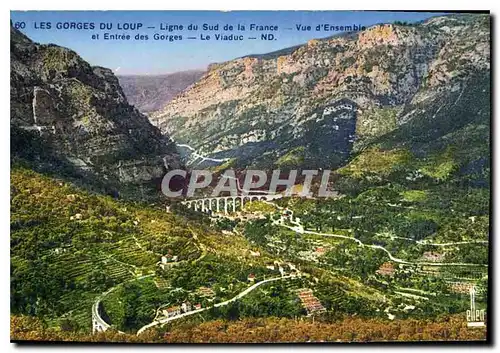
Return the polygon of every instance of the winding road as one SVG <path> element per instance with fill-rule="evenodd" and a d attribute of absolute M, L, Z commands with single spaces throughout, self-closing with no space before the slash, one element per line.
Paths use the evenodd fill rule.
<path fill-rule="evenodd" d="M 312 231 L 304 230 L 303 226 L 295 222 L 296 226 L 291 226 L 274 221 L 273 224 L 283 227 L 287 228 L 300 234 L 308 234 L 346 239 L 357 242 L 359 246 L 363 247 L 367 247 L 384 251 L 393 262 L 404 264 L 418 265 L 441 266 L 452 266 L 475 267 L 488 267 L 488 265 L 479 264 L 463 263 L 450 263 L 428 262 L 413 262 L 401 259 L 395 257 L 384 247 L 379 245 L 367 244 L 356 238 L 344 235 L 327 233 L 323 233 Z"/>
<path fill-rule="evenodd" d="M 214 162 L 221 163 L 225 162 L 229 160 L 229 158 L 219 159 L 214 158 L 206 157 L 200 154 L 192 147 L 186 144 L 177 144 L 177 147 L 183 147 L 188 149 L 193 152 L 192 153 L 192 155 L 196 158 L 188 163 L 189 165 L 198 159 L 200 158 L 203 160 L 200 162 L 206 161 L 210 161 Z"/>
<path fill-rule="evenodd" d="M 210 309 L 213 307 L 220 307 L 225 306 L 245 296 L 263 284 L 275 281 L 292 278 L 293 277 L 289 275 L 285 276 L 272 278 L 258 282 L 251 286 L 234 297 L 226 301 L 219 303 L 215 304 L 211 307 L 208 307 L 190 311 L 184 313 L 176 316 L 160 319 L 155 320 L 149 324 L 144 326 L 138 330 L 137 335 L 139 335 L 148 329 L 157 325 L 164 324 L 176 320 L 202 312 Z"/>
<path fill-rule="evenodd" d="M 108 329 L 112 326 L 106 322 L 100 315 L 98 308 L 100 303 L 103 298 L 115 290 L 119 287 L 127 283 L 135 281 L 154 276 L 154 274 L 147 274 L 149 275 L 145 275 L 131 279 L 131 280 L 123 282 L 111 288 L 97 297 L 96 300 L 92 306 L 92 315 L 101 326 L 101 327 L 105 328 L 106 331 Z M 125 332 L 119 331 L 117 332 L 121 333 Z"/>
<path fill-rule="evenodd" d="M 413 242 L 420 245 L 435 246 L 451 246 L 455 245 L 476 244 L 489 244 L 489 241 L 485 240 L 480 240 L 462 241 L 458 242 L 438 243 L 427 242 L 424 240 L 416 240 L 411 238 L 396 236 L 391 235 L 393 236 L 388 236 L 391 240 L 396 239 L 401 239 Z"/>
<path fill-rule="evenodd" d="M 444 266 L 481 267 L 487 267 L 489 265 L 465 263 L 450 263 L 428 262 L 414 262 L 401 259 L 393 256 L 391 252 L 381 245 L 367 244 L 356 238 L 340 234 L 324 233 L 306 230 L 300 222 L 291 221 L 294 226 L 287 225 L 278 221 L 272 221 L 275 225 L 287 228 L 299 234 L 307 234 L 345 239 L 356 242 L 358 246 L 376 249 L 384 251 L 391 260 L 397 263 L 415 265 Z M 142 327 L 137 331 L 137 335 L 141 334 L 146 330 L 152 327 L 170 322 L 189 316 L 203 312 L 212 308 L 225 306 L 242 298 L 260 286 L 267 283 L 280 280 L 293 278 L 289 275 L 272 278 L 258 282 L 249 287 L 234 297 L 226 301 L 212 305 L 214 306 L 194 310 L 183 313 L 176 316 L 153 320 L 152 322 Z M 102 299 L 117 288 L 125 283 L 153 276 L 152 274 L 135 278 L 130 281 L 124 282 L 110 289 L 98 297 L 92 307 L 92 312 L 95 316 L 99 324 L 106 328 L 112 327 L 100 317 L 98 310 L 99 304 Z M 420 245 L 446 246 L 475 243 L 483 243 L 488 244 L 488 241 L 478 241 L 443 243 L 428 243 L 421 241 L 416 241 L 410 238 L 396 237 L 413 241 Z M 282 210 L 283 208 L 271 202 L 267 202 Z M 241 187 L 238 182 L 239 189 Z M 293 212 L 291 218 L 293 220 Z M 198 237 L 194 236 L 195 240 Z"/>

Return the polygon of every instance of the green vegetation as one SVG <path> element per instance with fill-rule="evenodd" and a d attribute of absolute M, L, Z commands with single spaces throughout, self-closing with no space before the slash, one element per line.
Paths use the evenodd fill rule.
<path fill-rule="evenodd" d="M 235 163 L 237 160 L 236 158 L 232 158 L 227 161 L 217 166 L 212 169 L 214 173 L 221 173 L 225 171 L 226 169 L 230 169 Z"/>
<path fill-rule="evenodd" d="M 74 187 L 62 180 L 55 180 L 24 168 L 14 166 L 11 172 L 11 309 L 12 313 L 35 315 L 47 318 L 57 325 L 62 319 L 73 321 L 79 327 L 87 329 L 90 325 L 90 309 L 95 298 L 106 289 L 130 279 L 154 272 L 161 253 L 174 248 L 180 259 L 198 258 L 199 253 L 191 238 L 191 234 L 178 230 L 182 222 L 179 217 L 138 204 L 119 202 L 109 197 L 90 194 Z"/>
<path fill-rule="evenodd" d="M 376 137 L 381 136 L 393 130 L 397 127 L 397 116 L 401 108 L 387 107 L 382 107 L 380 108 L 373 108 L 366 111 L 357 121 L 357 126 L 356 131 L 362 141 L 365 142 Z"/>
<path fill-rule="evenodd" d="M 301 146 L 293 149 L 278 159 L 275 164 L 280 167 L 287 167 L 298 166 L 302 164 L 304 160 L 305 147 Z"/>
<path fill-rule="evenodd" d="M 149 323 L 154 319 L 157 307 L 168 302 L 170 298 L 167 291 L 158 290 L 151 277 L 143 280 L 131 282 L 124 284 L 104 298 L 102 305 L 104 309 L 102 316 L 116 328 L 125 332 L 136 332 L 137 329 Z"/>
<path fill-rule="evenodd" d="M 437 155 L 430 158 L 429 163 L 423 166 L 420 170 L 423 174 L 431 177 L 438 180 L 445 180 L 458 168 L 458 164 L 454 160 L 454 148 L 450 146 L 441 154 Z"/>
<path fill-rule="evenodd" d="M 356 178 L 358 178 L 372 174 L 382 176 L 387 176 L 393 172 L 408 165 L 412 160 L 412 156 L 411 152 L 402 149 L 396 150 L 382 150 L 377 147 L 372 147 L 364 151 L 353 159 L 348 165 L 339 169 L 340 174 L 351 175 Z"/>
<path fill-rule="evenodd" d="M 486 50 L 489 19 L 468 23 L 460 16 L 438 20 L 418 30 L 400 22 L 371 31 L 310 42 L 305 46 L 280 52 L 276 62 L 242 60 L 218 65 L 197 87 L 196 97 L 187 92 L 170 108 L 155 118 L 160 125 L 168 124 L 176 140 L 203 147 L 203 154 L 226 148 L 233 158 L 211 169 L 217 173 L 229 168 L 338 169 L 331 179 L 337 196 L 329 198 L 286 197 L 272 202 L 249 201 L 238 214 L 202 214 L 172 200 L 162 200 L 169 205 L 147 202 L 141 185 L 139 202 L 119 200 L 130 188 L 139 195 L 136 184 L 125 185 L 111 180 L 98 184 L 61 160 L 69 141 L 49 138 L 12 127 L 11 215 L 11 334 L 13 339 L 149 342 L 280 342 L 485 339 L 483 329 L 467 330 L 464 313 L 470 306 L 468 291 L 471 285 L 477 286 L 476 306 L 487 310 L 490 225 L 490 72 Z M 12 44 L 11 55 L 26 72 L 13 73 L 14 121 L 25 124 L 31 113 L 32 81 L 50 85 L 59 119 L 66 116 L 75 127 L 100 135 L 79 147 L 93 149 L 113 124 L 130 135 L 132 147 L 114 148 L 122 142 L 110 136 L 111 144 L 89 157 L 97 175 L 127 161 L 154 158 L 165 150 L 148 141 L 163 143 L 156 130 L 146 129 L 145 120 L 123 100 L 113 80 L 98 81 L 108 73 L 95 68 L 96 75 L 86 76 L 92 69 L 73 52 L 51 45 L 31 46 Z M 179 314 L 171 308 L 189 304 L 206 309 L 168 322 L 138 337 L 137 330 L 161 317 Z M 113 327 L 109 332 L 89 337 L 92 307 L 100 300 L 99 313 Z M 115 198 L 85 191 L 68 180 L 77 180 Z M 127 109 L 139 119 L 117 121 Z M 343 98 L 357 103 L 355 109 L 336 104 Z M 453 34 L 441 29 L 453 22 Z M 31 169 L 54 170 L 48 175 Z M 210 103 L 214 90 L 222 94 Z M 201 98 L 193 107 L 190 100 Z"/>
<path fill-rule="evenodd" d="M 242 209 L 246 212 L 256 212 L 271 213 L 276 210 L 276 207 L 266 202 L 262 201 L 253 201 L 246 203 Z"/>
<path fill-rule="evenodd" d="M 259 220 L 246 225 L 245 234 L 248 239 L 272 253 L 281 254 L 311 271 L 319 280 L 315 290 L 323 304 L 329 309 L 328 314 L 332 318 L 339 313 L 356 313 L 364 316 L 387 315 L 376 298 L 383 292 L 387 299 L 385 307 L 397 317 L 427 318 L 450 313 L 464 313 L 469 304 L 468 296 L 451 291 L 451 282 L 472 283 L 483 289 L 487 278 L 489 223 L 489 184 L 471 183 L 468 175 L 462 174 L 463 163 L 469 163 L 464 151 L 453 147 L 443 147 L 426 156 L 416 156 L 404 149 L 382 150 L 376 146 L 363 151 L 345 167 L 340 169 L 334 187 L 345 196 L 334 199 L 317 199 L 283 198 L 276 203 L 293 211 L 293 217 L 298 218 L 305 231 L 322 233 L 299 233 L 273 224 L 272 220 Z M 346 279 L 348 285 L 342 286 L 331 284 L 324 277 L 325 273 Z M 477 306 L 486 307 L 486 295 L 477 296 Z M 439 263 L 474 264 L 474 266 L 439 266 Z M 483 175 L 488 175 L 490 169 L 483 169 Z M 355 284 L 364 283 L 363 290 Z M 276 220 L 280 217 L 273 214 L 272 219 Z M 284 222 L 295 227 L 297 223 Z M 321 234 L 339 235 L 328 237 Z M 384 267 L 389 270 L 379 272 Z"/>
<path fill-rule="evenodd" d="M 61 71 L 67 71 L 71 63 L 74 63 L 78 55 L 74 52 L 65 48 L 53 45 L 48 45 L 43 47 L 43 62 L 44 68 L 50 72 L 50 70 Z"/>
<path fill-rule="evenodd" d="M 406 190 L 401 192 L 402 200 L 408 202 L 422 202 L 426 200 L 427 200 L 427 192 L 423 190 Z"/>
<path fill-rule="evenodd" d="M 305 315 L 306 310 L 302 307 L 295 291 L 299 288 L 304 281 L 296 280 L 293 282 L 284 283 L 274 282 L 262 286 L 247 296 L 226 306 L 210 309 L 206 315 L 206 319 L 217 319 L 238 320 L 250 317 L 275 317 L 292 318 Z"/>
<path fill-rule="evenodd" d="M 95 96 L 92 88 L 76 80 L 72 80 L 69 84 L 65 89 L 65 93 L 71 96 L 71 101 L 74 107 L 80 114 L 90 107 L 93 108 L 91 100 Z M 91 117 L 85 116 L 80 120 L 88 126 L 89 123 L 91 123 Z M 91 110 L 86 113 L 91 113 L 98 114 L 94 110 Z"/>

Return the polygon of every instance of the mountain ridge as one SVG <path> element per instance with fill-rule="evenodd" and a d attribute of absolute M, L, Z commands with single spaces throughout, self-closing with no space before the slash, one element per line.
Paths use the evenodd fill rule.
<path fill-rule="evenodd" d="M 129 102 L 136 107 L 143 113 L 149 113 L 153 111 L 161 109 L 165 105 L 178 94 L 186 89 L 199 79 L 205 71 L 202 70 L 187 70 L 167 74 L 155 75 L 117 75 L 121 86 Z"/>
<path fill-rule="evenodd" d="M 350 156 L 383 135 L 412 120 L 411 106 L 422 110 L 445 91 L 460 91 L 469 77 L 477 72 L 487 72 L 489 68 L 489 16 L 472 14 L 440 16 L 412 25 L 390 24 L 376 25 L 358 33 L 321 40 L 312 40 L 288 54 L 269 59 L 246 57 L 212 65 L 202 78 L 174 99 L 163 109 L 150 115 L 151 122 L 180 143 L 189 144 L 200 153 L 216 158 L 231 158 L 241 167 L 250 166 L 277 167 L 277 161 L 298 148 L 307 151 L 301 157 L 303 167 L 338 167 L 347 162 Z M 327 117 L 324 113 L 346 98 L 357 106 L 353 111 L 339 111 Z M 354 132 L 342 130 L 334 119 L 350 118 L 356 127 Z M 339 148 L 331 150 L 331 160 L 324 160 L 324 151 L 314 150 L 315 145 L 327 146 L 337 143 Z"/>
<path fill-rule="evenodd" d="M 175 146 L 167 136 L 151 125 L 146 117 L 128 103 L 116 77 L 110 69 L 89 65 L 75 51 L 52 44 L 45 45 L 36 43 L 11 26 L 11 154 L 14 160 L 18 157 L 30 161 L 35 168 L 56 169 L 70 168 L 77 179 L 95 179 L 118 190 L 129 184 L 132 190 L 141 185 L 154 189 L 157 182 L 167 169 L 181 166 Z"/>

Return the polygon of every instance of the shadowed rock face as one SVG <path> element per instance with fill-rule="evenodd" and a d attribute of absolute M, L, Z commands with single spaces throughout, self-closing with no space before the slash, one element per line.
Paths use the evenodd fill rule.
<path fill-rule="evenodd" d="M 304 45 L 263 55 L 252 55 L 223 63 L 213 64 L 201 79 L 166 105 L 164 109 L 149 115 L 152 122 L 177 142 L 187 144 L 205 156 L 215 158 L 231 158 L 233 165 L 281 167 L 286 165 L 336 167 L 345 163 L 356 152 L 414 120 L 430 119 L 435 114 L 438 121 L 458 101 L 458 108 L 464 101 L 461 91 L 480 88 L 473 77 L 489 76 L 490 48 L 489 16 L 476 14 L 438 17 L 412 25 L 385 24 L 371 27 L 362 32 L 311 41 Z M 343 100 L 347 100 L 355 104 L 353 109 L 324 114 L 329 108 Z"/>
<path fill-rule="evenodd" d="M 176 96 L 198 80 L 202 76 L 204 72 L 199 70 L 194 70 L 162 75 L 136 75 L 118 76 L 121 86 L 129 102 L 142 112 L 147 113 L 160 110 L 170 101 Z"/>
<path fill-rule="evenodd" d="M 77 169 L 89 171 L 100 178 L 118 186 L 127 183 L 137 184 L 148 183 L 162 176 L 167 168 L 175 168 L 180 166 L 175 146 L 166 135 L 162 135 L 156 127 L 152 126 L 146 117 L 128 103 L 116 77 L 109 69 L 91 66 L 71 50 L 54 45 L 43 45 L 35 43 L 18 31 L 11 27 L 11 130 L 13 134 L 22 132 L 24 139 L 41 139 L 43 148 L 49 149 L 63 162 L 68 162 Z M 42 151 L 21 151 L 12 150 L 12 154 L 37 155 Z"/>

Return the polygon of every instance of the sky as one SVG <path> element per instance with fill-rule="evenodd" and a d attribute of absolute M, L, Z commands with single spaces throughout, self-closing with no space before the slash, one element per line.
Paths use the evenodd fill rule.
<path fill-rule="evenodd" d="M 251 54 L 261 54 L 305 43 L 310 39 L 326 37 L 341 33 L 333 31 L 315 31 L 317 24 L 368 26 L 379 23 L 392 23 L 396 21 L 414 22 L 423 20 L 443 13 L 409 12 L 338 11 L 233 11 L 229 12 L 207 11 L 11 11 L 11 21 L 18 25 L 20 30 L 34 41 L 45 44 L 52 43 L 72 49 L 92 65 L 97 65 L 110 68 L 118 75 L 143 74 L 161 74 L 194 69 L 205 69 L 208 64 L 225 61 Z M 148 35 L 149 40 L 110 41 L 102 39 L 105 32 L 113 34 L 129 34 L 133 37 L 137 34 Z M 57 23 L 90 23 L 94 23 L 96 29 L 56 29 Z M 219 41 L 214 39 L 216 33 L 243 35 L 245 39 L 241 41 Z M 152 40 L 155 33 L 166 35 L 182 35 L 183 40 L 179 41 Z M 252 23 L 257 25 L 278 26 L 278 31 L 250 31 L 249 27 Z M 235 26 L 242 24 L 246 26 L 246 31 L 224 31 L 223 26 L 227 24 Z M 184 30 L 170 33 L 160 28 L 169 25 L 184 25 Z M 138 30 L 118 30 L 116 27 L 139 23 L 143 26 Z M 211 26 L 219 24 L 219 30 L 205 32 L 200 28 L 204 24 Z M 272 40 L 261 40 L 261 33 L 273 33 L 276 38 Z M 111 23 L 114 27 L 110 30 L 99 30 L 100 23 Z M 296 25 L 311 26 L 312 31 L 298 31 Z M 189 31 L 185 28 L 190 24 L 198 25 L 198 31 Z M 212 39 L 201 41 L 200 34 L 210 35 Z M 48 22 L 52 23 L 50 29 L 43 28 Z M 101 35 L 98 40 L 91 38 L 95 34 Z M 197 37 L 192 41 L 186 37 Z"/>

